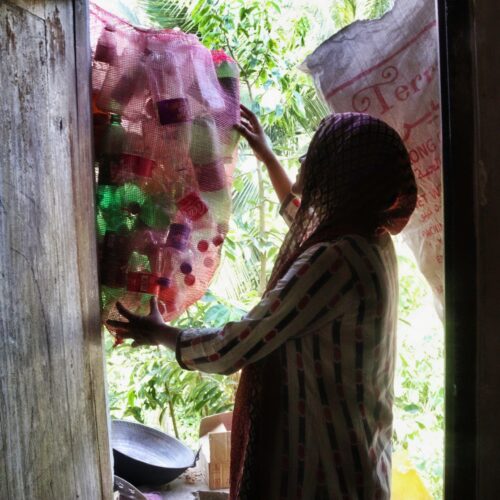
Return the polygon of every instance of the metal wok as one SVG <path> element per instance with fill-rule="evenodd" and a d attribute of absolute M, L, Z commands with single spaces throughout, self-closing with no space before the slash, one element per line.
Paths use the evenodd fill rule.
<path fill-rule="evenodd" d="M 175 438 L 153 428 L 137 423 L 118 420 L 113 420 L 111 437 L 114 459 L 114 473 L 135 486 L 146 485 L 156 486 L 170 482 L 196 463 L 197 457 L 189 448 Z"/>

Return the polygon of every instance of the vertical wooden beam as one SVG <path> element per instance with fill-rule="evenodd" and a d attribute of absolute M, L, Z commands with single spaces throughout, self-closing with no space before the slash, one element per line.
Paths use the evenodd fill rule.
<path fill-rule="evenodd" d="M 87 6 L 84 0 L 68 2 L 53 0 L 38 1 L 18 0 L 18 4 L 0 3 L 0 117 L 0 387 L 0 499 L 28 498 L 36 500 L 75 498 L 95 500 L 111 498 L 111 468 L 108 442 L 102 346 L 99 331 L 90 128 L 90 108 L 88 84 L 89 60 L 87 30 Z"/>
<path fill-rule="evenodd" d="M 500 256 L 500 140 L 500 33 L 498 27 L 500 16 L 500 4 L 494 0 L 476 0 L 473 4 L 472 21 L 473 25 L 472 48 L 474 56 L 474 102 L 476 115 L 475 120 L 475 155 L 474 160 L 476 195 L 478 278 L 477 301 L 477 430 L 476 443 L 478 459 L 477 498 L 482 499 L 498 498 L 499 494 L 500 444 L 499 418 L 500 412 L 500 266 L 499 262 Z"/>
<path fill-rule="evenodd" d="M 73 181 L 74 205 L 79 208 L 75 212 L 80 286 L 85 293 L 81 293 L 82 327 L 86 340 L 87 360 L 89 368 L 89 394 L 94 405 L 93 434 L 97 438 L 98 455 L 100 462 L 100 476 L 102 491 L 110 494 L 112 490 L 112 459 L 108 424 L 109 419 L 106 394 L 105 357 L 101 333 L 98 279 L 95 216 L 95 203 L 93 158 L 91 100 L 91 55 L 89 29 L 89 13 L 88 0 L 74 0 L 74 19 L 76 92 L 77 122 L 74 131 L 78 133 L 73 140 Z"/>
<path fill-rule="evenodd" d="M 445 407 L 446 427 L 445 450 L 445 498 L 452 500 L 460 498 L 474 499 L 476 494 L 476 428 L 477 424 L 476 407 L 476 357 L 477 283 L 476 220 L 474 212 L 475 200 L 474 144 L 473 61 L 471 50 L 471 9 L 468 1 L 438 0 L 443 114 L 443 176 L 445 231 L 445 286 L 446 308 L 445 321 L 446 343 L 446 400 Z"/>

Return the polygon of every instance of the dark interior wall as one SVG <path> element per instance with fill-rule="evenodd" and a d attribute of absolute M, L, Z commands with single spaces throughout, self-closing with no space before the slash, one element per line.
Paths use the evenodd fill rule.
<path fill-rule="evenodd" d="M 495 0 L 437 0 L 440 16 L 444 116 L 443 125 L 446 244 L 447 353 L 446 454 L 446 499 L 498 499 L 498 474 L 500 470 L 500 432 L 498 424 L 500 413 L 500 336 L 499 332 L 500 316 L 500 193 L 500 114 L 500 39 L 498 25 L 500 6 Z"/>
<path fill-rule="evenodd" d="M 99 310 L 97 288 L 88 78 L 89 74 L 88 11 L 86 1 L 20 0 L 0 3 L 0 395 L 0 499 L 92 499 L 111 498 L 111 464 L 108 441 L 102 346 L 99 330 Z"/>
<path fill-rule="evenodd" d="M 477 236 L 477 274 L 478 278 L 477 301 L 477 407 L 478 499 L 493 499 L 499 497 L 500 449 L 500 232 L 500 32 L 499 28 L 500 14 L 500 3 L 495 0 L 476 0 L 473 7 L 473 40 L 475 93 L 473 97 L 475 106 L 475 173 Z"/>

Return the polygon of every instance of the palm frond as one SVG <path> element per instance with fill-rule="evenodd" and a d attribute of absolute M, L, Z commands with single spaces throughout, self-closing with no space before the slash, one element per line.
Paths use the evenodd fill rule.
<path fill-rule="evenodd" d="M 365 0 L 361 14 L 364 19 L 375 19 L 379 18 L 389 10 L 393 7 L 394 0 Z"/>
<path fill-rule="evenodd" d="M 258 187 L 252 180 L 252 176 L 247 173 L 239 176 L 234 183 L 233 198 L 233 213 L 237 215 L 245 212 L 252 203 L 255 204 L 259 198 Z"/>
<path fill-rule="evenodd" d="M 337 29 L 340 29 L 350 24 L 356 20 L 358 15 L 357 6 L 357 0 L 341 0 L 333 5 L 331 12 L 333 21 Z"/>
<path fill-rule="evenodd" d="M 140 25 L 141 23 L 138 15 L 136 11 L 123 0 L 94 0 L 96 4 L 107 11 L 112 13 L 134 25 Z"/>
<path fill-rule="evenodd" d="M 192 14 L 195 9 L 203 8 L 203 4 L 209 3 L 205 0 L 140 0 L 140 4 L 149 20 L 151 24 L 160 28 L 169 29 L 177 28 L 186 33 L 197 33 L 198 29 L 196 24 L 193 19 Z"/>

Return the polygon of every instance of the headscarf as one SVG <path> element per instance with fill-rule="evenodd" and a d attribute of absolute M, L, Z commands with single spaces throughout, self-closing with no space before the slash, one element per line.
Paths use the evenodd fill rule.
<path fill-rule="evenodd" d="M 267 289 L 272 289 L 301 253 L 316 243 L 333 241 L 343 235 L 356 234 L 372 239 L 386 232 L 398 234 L 407 223 L 415 207 L 417 195 L 417 189 L 408 153 L 399 135 L 384 122 L 365 114 L 344 113 L 330 115 L 322 121 L 310 144 L 299 174 L 303 180 L 301 204 L 278 255 Z M 261 485 L 266 483 L 266 475 L 273 473 L 260 465 L 266 463 L 265 456 L 269 451 L 265 445 L 272 442 L 273 422 L 280 418 L 280 371 L 282 351 L 278 349 L 265 358 L 244 368 L 241 374 L 233 417 L 231 457 L 231 500 L 262 498 Z"/>
<path fill-rule="evenodd" d="M 311 142 L 300 172 L 303 182 L 301 205 L 280 250 L 267 288 L 272 289 L 278 279 L 282 277 L 298 255 L 314 244 L 321 241 L 331 241 L 345 234 L 357 234 L 370 238 L 386 233 L 397 234 L 405 227 L 416 205 L 417 188 L 408 153 L 401 138 L 396 131 L 384 122 L 367 114 L 355 113 L 331 114 L 321 122 Z"/>

